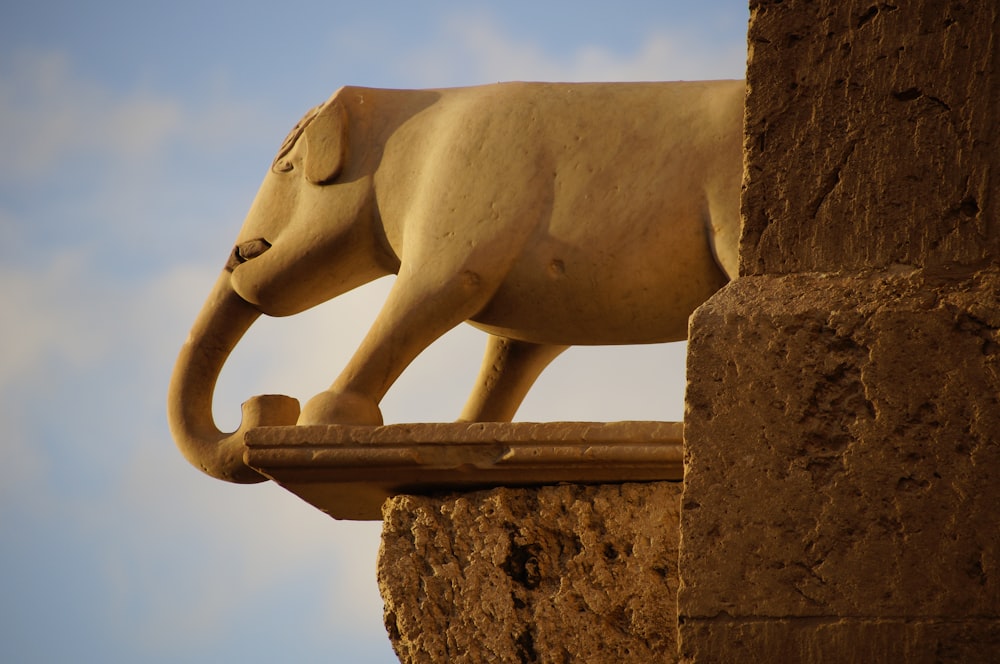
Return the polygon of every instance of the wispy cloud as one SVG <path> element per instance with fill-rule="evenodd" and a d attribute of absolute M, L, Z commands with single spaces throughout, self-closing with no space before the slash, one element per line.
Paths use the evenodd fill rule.
<path fill-rule="evenodd" d="M 101 83 L 83 78 L 74 69 L 70 58 L 63 52 L 22 51 L 3 61 L 0 71 L 0 153 L 7 156 L 0 164 L 0 179 L 23 181 L 45 176 L 66 177 L 63 162 L 74 158 L 115 160 L 135 166 L 151 159 L 162 160 L 177 144 L 209 149 L 230 146 L 243 142 L 251 128 L 262 124 L 262 116 L 255 106 L 219 95 L 212 95 L 186 103 L 157 91 L 140 86 L 127 90 L 114 90 Z"/>
<path fill-rule="evenodd" d="M 267 132 L 276 146 L 287 127 L 268 129 L 252 106 L 221 96 L 187 102 L 142 87 L 123 91 L 78 76 L 67 57 L 54 53 L 22 54 L 0 65 L 0 149 L 7 157 L 0 168 L 0 183 L 10 194 L 0 211 L 6 261 L 0 262 L 0 305 L 7 311 L 0 348 L 0 417 L 6 429 L 0 447 L 9 475 L 0 492 L 0 512 L 4 523 L 30 524 L 18 547 L 0 553 L 6 567 L 26 570 L 24 578 L 40 598 L 55 592 L 37 558 L 54 536 L 73 552 L 74 574 L 86 591 L 77 590 L 48 617 L 23 604 L 16 625 L 86 625 L 88 643 L 112 644 L 122 652 L 164 653 L 164 661 L 187 659 L 195 647 L 207 652 L 240 631 L 242 622 L 288 588 L 325 584 L 297 610 L 314 615 L 316 639 L 382 643 L 381 610 L 373 573 L 378 524 L 333 524 L 329 518 L 274 486 L 235 488 L 200 476 L 174 449 L 165 423 L 164 400 L 171 364 L 220 263 L 201 260 L 200 244 L 217 241 L 220 257 L 237 228 L 192 208 L 195 197 L 216 199 L 213 209 L 245 210 L 255 183 L 249 183 L 247 200 L 225 200 L 233 194 L 221 184 L 202 189 L 156 177 L 170 171 L 178 148 L 226 153 Z M 261 354 L 274 359 L 229 372 L 248 377 L 230 405 L 238 414 L 239 400 L 263 391 L 270 375 L 285 373 L 280 351 Z M 138 266 L 126 278 L 106 260 L 116 250 L 132 251 L 121 262 Z M 42 643 L 21 651 L 15 638 L 0 649 L 18 659 L 33 652 L 53 652 Z M 206 159 L 180 170 L 205 178 Z M 187 208 L 185 220 L 165 217 L 167 207 Z M 350 603 L 328 589 L 330 583 L 348 587 Z M 173 257 L 168 263 L 143 260 L 139 252 Z M 82 162 L 90 164 L 84 173 L 67 168 Z M 268 340 L 283 345 L 279 327 Z M 337 343 L 336 327 L 324 341 Z M 89 186 L 74 188 L 81 175 Z"/>
<path fill-rule="evenodd" d="M 276 610 L 270 598 L 304 582 L 316 590 L 300 600 L 299 611 L 306 609 L 314 615 L 315 626 L 376 640 L 382 637 L 379 622 L 381 607 L 373 574 L 379 528 L 377 523 L 334 523 L 326 516 L 275 486 L 232 487 L 206 478 L 166 456 L 177 453 L 159 441 L 149 440 L 150 445 L 139 445 L 116 494 L 129 497 L 127 508 L 95 516 L 94 531 L 118 538 L 118 546 L 106 547 L 105 564 L 109 580 L 113 583 L 108 623 L 130 624 L 146 650 L 181 655 L 199 644 L 213 644 L 220 636 L 238 632 L 247 608 L 256 607 L 253 612 Z M 123 541 L 118 533 L 123 520 L 141 529 Z M 330 583 L 343 586 L 340 592 L 331 592 Z"/>
<path fill-rule="evenodd" d="M 440 36 L 430 45 L 412 55 L 403 66 L 407 75 L 430 86 L 488 83 L 506 80 L 591 81 L 686 80 L 742 77 L 745 69 L 745 50 L 742 46 L 722 48 L 702 36 L 688 36 L 654 29 L 629 52 L 617 52 L 601 45 L 585 45 L 565 54 L 551 54 L 539 44 L 507 33 L 488 15 L 458 15 L 447 19 L 440 26 Z"/>
<path fill-rule="evenodd" d="M 0 177 L 21 179 L 47 172 L 68 155 L 99 152 L 133 159 L 147 155 L 160 148 L 181 126 L 181 111 L 175 101 L 139 91 L 115 99 L 109 91 L 75 77 L 69 59 L 61 53 L 20 53 L 5 65 L 4 76 L 0 77 L 0 116 L 5 120 L 0 126 L 0 152 L 16 157 L 2 160 Z"/>
<path fill-rule="evenodd" d="M 248 613 L 274 609 L 271 598 L 294 586 L 315 589 L 300 609 L 314 616 L 317 637 L 381 643 L 380 604 L 373 574 L 379 524 L 339 524 L 275 486 L 233 487 L 199 475 L 172 446 L 163 415 L 164 395 L 173 359 L 216 269 L 185 263 L 127 285 L 106 280 L 84 256 L 63 256 L 27 272 L 7 268 L 0 272 L 0 305 L 15 313 L 13 325 L 5 326 L 4 355 L 0 356 L 0 414 L 7 433 L 0 444 L 10 476 L 0 492 L 0 513 L 6 523 L 15 515 L 40 527 L 56 527 L 76 551 L 77 574 L 98 588 L 102 599 L 88 619 L 91 629 L 103 631 L 97 638 L 132 652 L 159 652 L 165 661 L 184 659 L 195 649 L 208 649 L 239 630 Z M 288 331 L 276 326 L 262 335 L 265 348 L 257 361 L 231 367 L 240 391 L 228 405 L 238 414 L 239 399 L 274 389 L 268 381 L 287 372 Z M 315 362 L 338 337 L 336 326 L 321 325 L 304 333 L 310 342 L 300 355 Z M 81 619 L 68 604 L 47 619 L 53 624 Z M 89 475 L 81 484 L 63 484 L 67 473 Z M 84 462 L 71 471 L 70 458 Z M 50 419 L 39 427 L 39 415 Z M 359 319 L 354 334 L 366 324 Z"/>

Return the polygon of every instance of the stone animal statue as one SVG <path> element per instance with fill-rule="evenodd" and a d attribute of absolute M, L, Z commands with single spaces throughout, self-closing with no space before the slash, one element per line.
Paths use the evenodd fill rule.
<path fill-rule="evenodd" d="M 742 160 L 743 81 L 565 84 L 515 83 L 437 90 L 396 90 L 343 87 L 293 128 L 266 176 L 220 276 L 179 355 L 169 389 L 169 420 L 177 445 L 192 463 L 217 478 L 247 483 L 264 479 L 243 463 L 243 432 L 258 425 L 382 424 L 379 401 L 408 364 L 435 339 L 464 320 L 489 333 L 486 354 L 477 383 L 460 417 L 469 421 L 509 421 L 542 369 L 569 345 L 654 343 L 685 339 L 690 312 L 736 275 Z M 292 315 L 389 273 L 397 274 L 392 291 L 360 347 L 331 387 L 308 401 L 300 414 L 297 400 L 279 396 L 255 397 L 245 404 L 241 429 L 230 435 L 218 431 L 211 412 L 216 380 L 232 349 L 259 314 Z"/>

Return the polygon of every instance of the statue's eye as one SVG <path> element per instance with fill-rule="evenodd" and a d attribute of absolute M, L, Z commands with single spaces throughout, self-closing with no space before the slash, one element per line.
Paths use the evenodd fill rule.
<path fill-rule="evenodd" d="M 277 159 L 273 165 L 272 170 L 279 173 L 285 173 L 290 171 L 293 169 L 293 165 L 291 161 L 287 159 Z"/>

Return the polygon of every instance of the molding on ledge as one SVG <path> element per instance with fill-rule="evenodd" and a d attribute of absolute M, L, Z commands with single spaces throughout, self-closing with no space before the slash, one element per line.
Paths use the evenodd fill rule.
<path fill-rule="evenodd" d="M 347 425 L 260 427 L 246 433 L 244 457 L 246 464 L 336 519 L 381 520 L 381 505 L 387 497 L 403 494 L 428 494 L 506 486 L 533 486 L 563 483 L 592 484 L 683 480 L 682 422 L 627 421 L 623 422 L 471 423 L 422 423 L 379 426 L 351 426 Z"/>

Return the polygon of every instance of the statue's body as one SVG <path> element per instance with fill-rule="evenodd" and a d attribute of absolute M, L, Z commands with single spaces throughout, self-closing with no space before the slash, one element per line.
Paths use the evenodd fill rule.
<path fill-rule="evenodd" d="M 258 314 L 292 315 L 388 273 L 398 274 L 389 298 L 357 352 L 329 390 L 307 402 L 297 423 L 381 424 L 378 402 L 411 360 L 442 334 L 465 320 L 490 333 L 484 366 L 461 419 L 508 421 L 541 370 L 568 345 L 651 343 L 685 339 L 689 313 L 736 273 L 742 157 L 743 81 L 682 83 L 568 84 L 515 83 L 469 88 L 405 91 L 345 87 L 300 122 L 283 145 L 253 204 L 230 259 L 178 359 L 170 394 L 171 425 L 180 446 L 190 460 L 215 476 L 244 482 L 257 479 L 242 463 L 242 430 L 258 424 L 296 424 L 297 404 L 277 398 L 251 403 L 239 433 L 220 434 L 211 417 L 212 392 L 223 362 Z"/>

